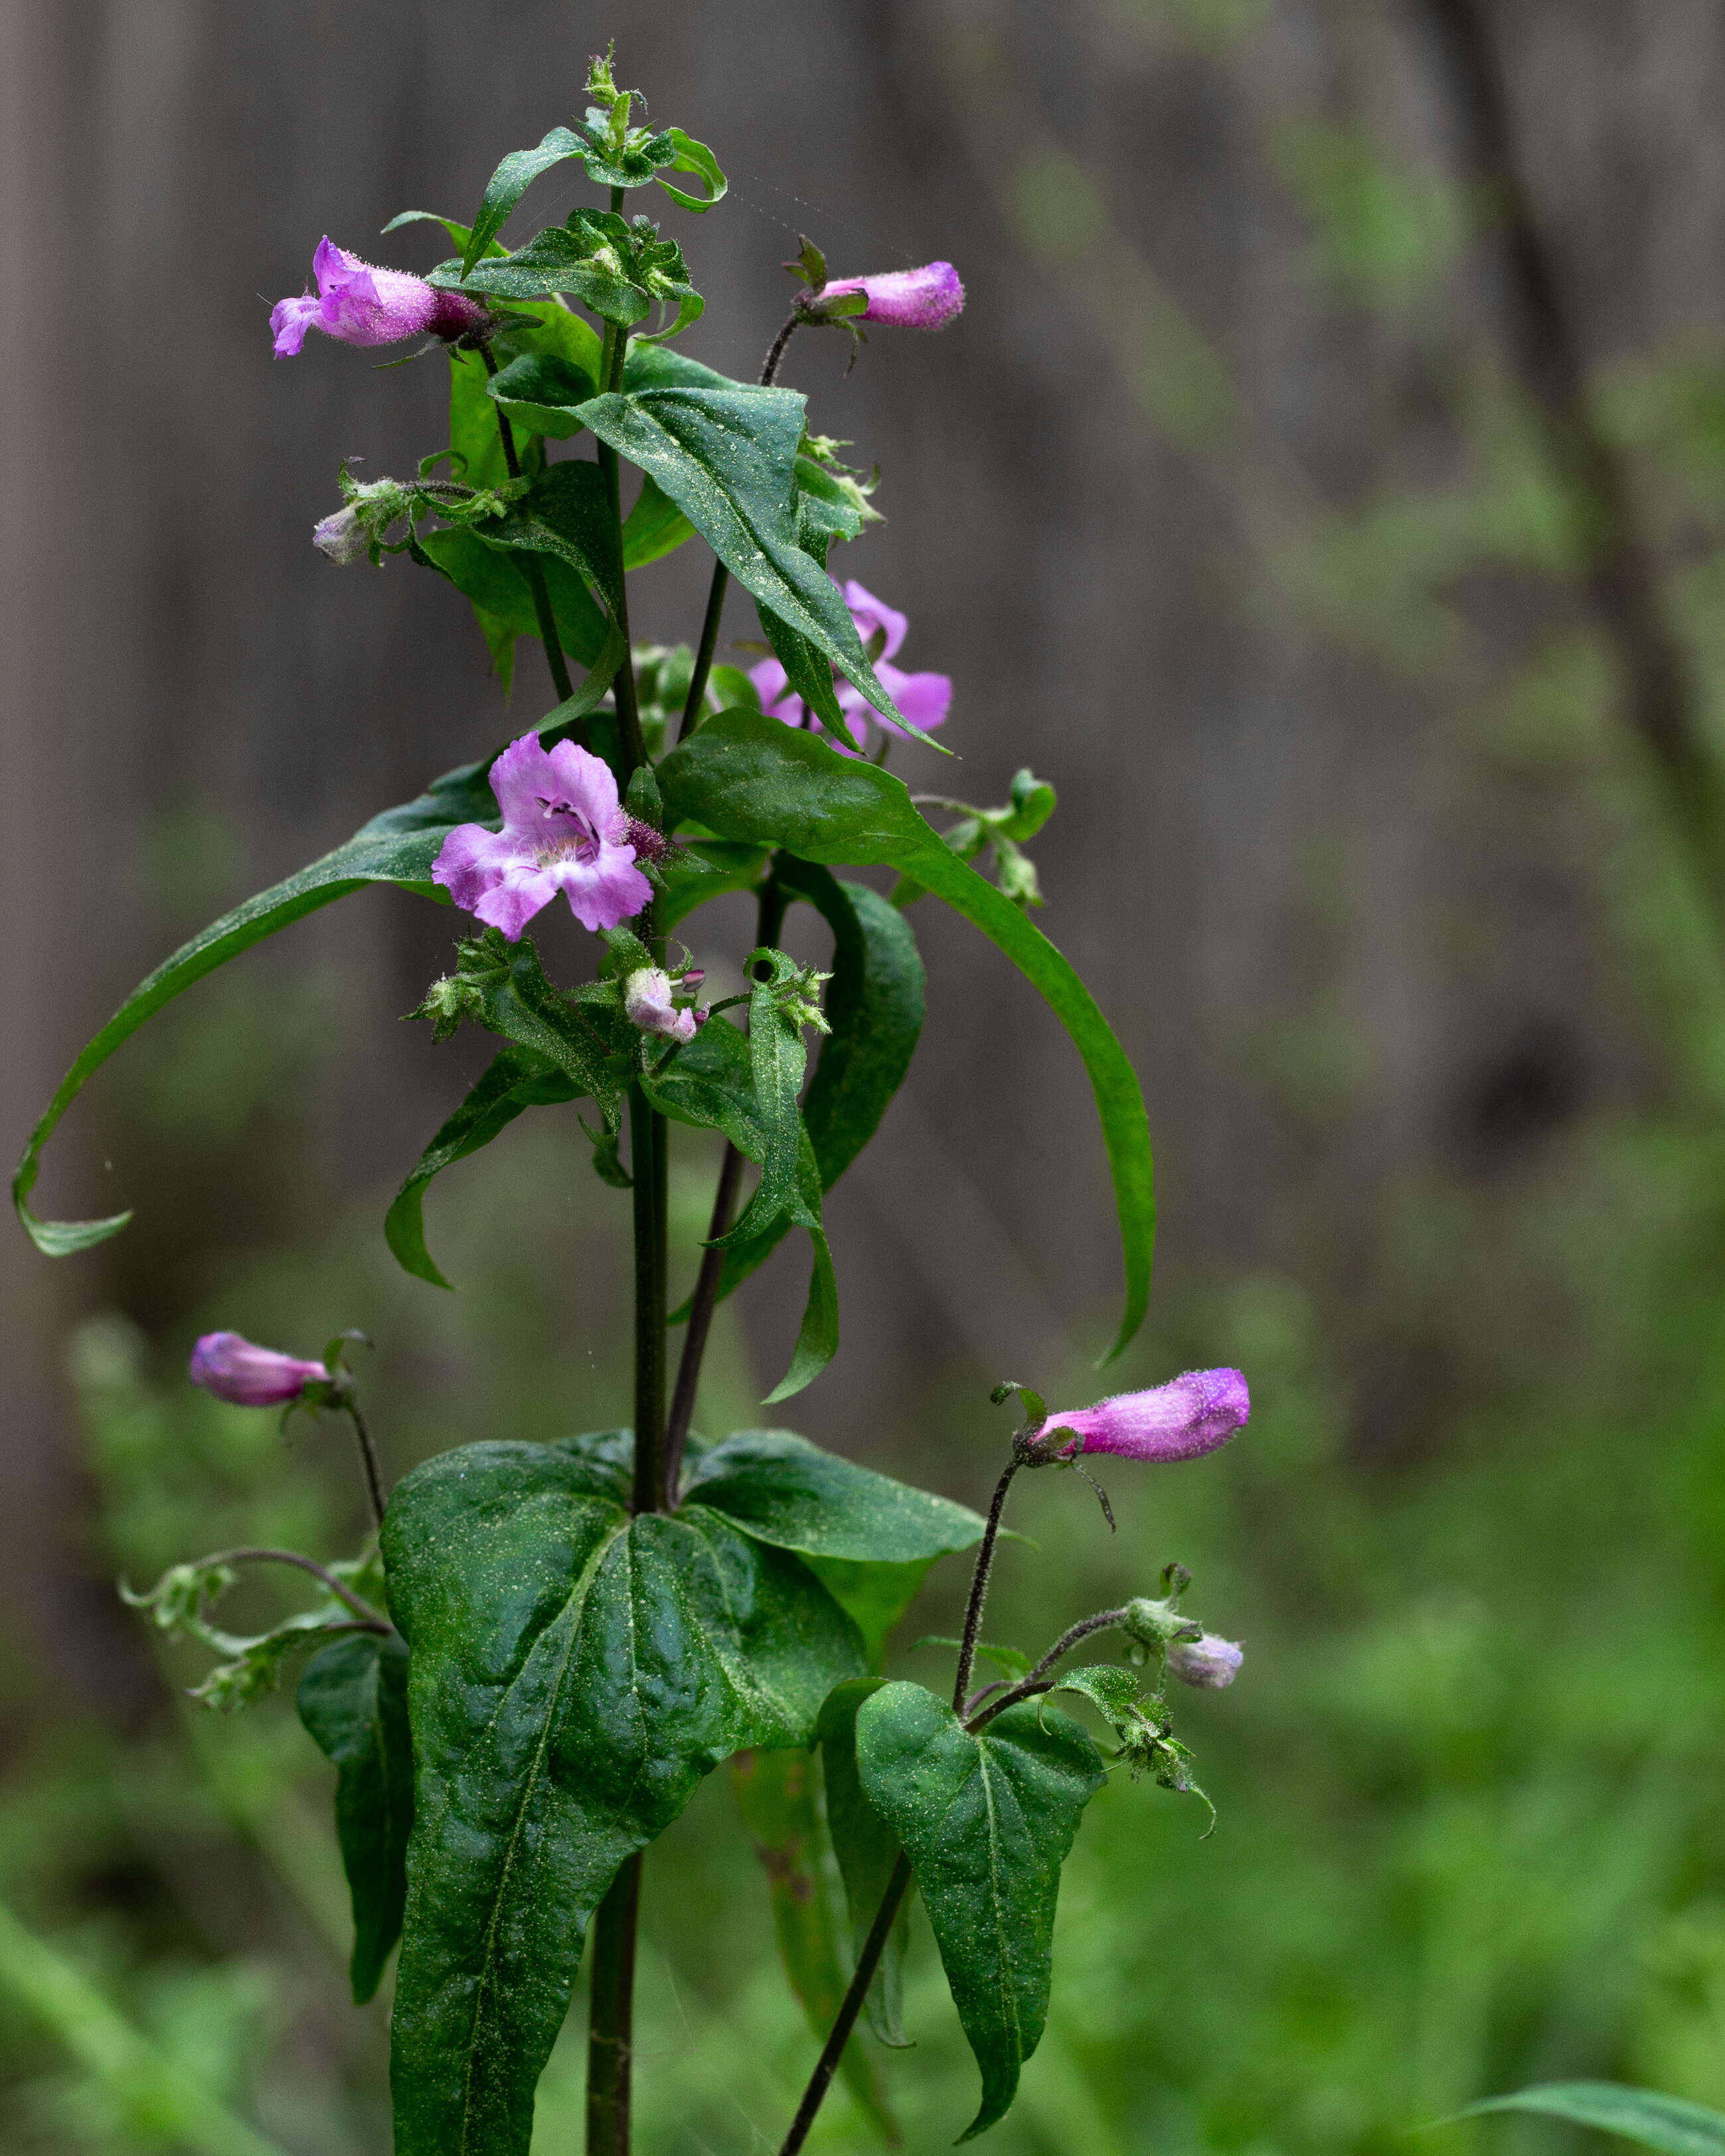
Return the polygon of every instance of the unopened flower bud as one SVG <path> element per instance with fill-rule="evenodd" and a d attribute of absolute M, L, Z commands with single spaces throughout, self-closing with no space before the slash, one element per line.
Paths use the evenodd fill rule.
<path fill-rule="evenodd" d="M 1201 1456 L 1226 1442 L 1245 1424 L 1250 1412 L 1250 1395 L 1244 1375 L 1235 1368 L 1187 1373 L 1161 1387 L 1106 1399 L 1086 1409 L 1049 1414 L 1042 1427 L 1053 1437 L 1070 1430 L 1073 1441 L 1055 1445 L 1056 1456 L 1072 1459 L 1081 1453 L 1103 1452 L 1145 1461 L 1163 1463 Z"/>
<path fill-rule="evenodd" d="M 706 1014 L 687 1007 L 680 1007 L 674 1002 L 674 985 L 668 973 L 658 967 L 638 969 L 626 978 L 624 991 L 624 1011 L 632 1023 L 644 1031 L 663 1034 L 680 1044 L 691 1040 Z"/>
<path fill-rule="evenodd" d="M 1231 1685 L 1244 1661 L 1240 1645 L 1204 1632 L 1196 1640 L 1174 1640 L 1167 1648 L 1167 1666 L 1169 1672 L 1181 1681 L 1200 1689 L 1221 1689 Z"/>
<path fill-rule="evenodd" d="M 367 558 L 371 543 L 370 536 L 356 511 L 350 506 L 321 520 L 313 528 L 312 543 L 329 561 L 338 566 L 350 566 Z"/>
<path fill-rule="evenodd" d="M 857 294 L 865 295 L 868 304 L 860 313 L 847 317 L 850 320 L 903 327 L 936 329 L 944 326 L 963 309 L 965 290 L 952 264 L 939 260 L 912 270 L 828 280 L 811 302 L 816 311 L 834 300 Z"/>
<path fill-rule="evenodd" d="M 252 1407 L 282 1406 L 299 1399 L 309 1383 L 329 1383 L 330 1373 L 322 1363 L 297 1358 L 255 1345 L 234 1332 L 217 1332 L 198 1338 L 189 1363 L 192 1382 L 230 1404 Z"/>

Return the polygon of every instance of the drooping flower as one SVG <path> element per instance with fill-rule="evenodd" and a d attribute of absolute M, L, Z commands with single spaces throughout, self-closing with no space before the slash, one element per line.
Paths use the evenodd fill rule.
<path fill-rule="evenodd" d="M 629 1021 L 643 1030 L 663 1034 L 679 1043 L 689 1042 L 708 1016 L 707 1011 L 675 1002 L 676 989 L 697 983 L 705 977 L 701 973 L 686 973 L 679 983 L 661 968 L 644 968 L 629 975 L 624 985 L 624 1007 Z"/>
<path fill-rule="evenodd" d="M 336 566 L 350 566 L 367 558 L 372 538 L 354 508 L 348 506 L 324 517 L 313 527 L 312 540 L 314 546 Z"/>
<path fill-rule="evenodd" d="M 476 823 L 460 825 L 449 832 L 432 868 L 432 879 L 449 890 L 455 904 L 516 942 L 528 921 L 562 890 L 580 925 L 592 932 L 614 928 L 649 903 L 653 888 L 636 863 L 614 777 L 603 760 L 567 740 L 547 752 L 532 732 L 513 742 L 493 763 L 489 779 L 502 814 L 502 829 L 494 834 Z"/>
<path fill-rule="evenodd" d="M 1076 1433 L 1073 1441 L 1055 1446 L 1055 1455 L 1067 1459 L 1096 1451 L 1151 1462 L 1168 1462 L 1199 1457 L 1222 1445 L 1245 1424 L 1250 1409 L 1246 1380 L 1239 1370 L 1226 1368 L 1186 1373 L 1159 1387 L 1105 1399 L 1087 1409 L 1049 1414 L 1042 1426 L 1052 1436 L 1063 1430 Z"/>
<path fill-rule="evenodd" d="M 1167 1668 L 1178 1680 L 1198 1689 L 1222 1689 L 1231 1684 L 1243 1663 L 1243 1651 L 1240 1645 L 1205 1632 L 1197 1640 L 1173 1640 L 1167 1648 Z"/>
<path fill-rule="evenodd" d="M 192 1382 L 233 1404 L 252 1407 L 285 1405 L 299 1399 L 308 1383 L 329 1381 L 330 1372 L 322 1363 L 297 1358 L 254 1344 L 235 1332 L 220 1331 L 199 1337 L 189 1361 Z"/>
<path fill-rule="evenodd" d="M 937 261 L 915 269 L 827 281 L 816 296 L 817 303 L 860 292 L 867 296 L 868 306 L 859 315 L 848 319 L 901 327 L 938 330 L 957 316 L 964 305 L 964 288 L 952 264 Z"/>
<path fill-rule="evenodd" d="M 865 648 L 879 650 L 873 661 L 876 675 L 905 717 L 927 732 L 940 726 L 949 715 L 952 695 L 951 677 L 932 672 L 906 673 L 891 663 L 908 633 L 908 617 L 885 604 L 854 579 L 843 585 L 844 596 Z M 806 707 L 790 687 L 785 670 L 776 658 L 760 661 L 749 672 L 764 711 L 798 727 L 809 722 Z M 850 681 L 836 677 L 834 691 L 850 740 L 834 742 L 843 752 L 861 754 L 867 744 L 867 724 L 871 720 L 888 732 L 904 737 L 902 729 L 878 712 Z"/>
<path fill-rule="evenodd" d="M 485 309 L 461 294 L 442 290 L 408 273 L 373 266 L 335 245 L 325 235 L 315 253 L 313 268 L 319 290 L 277 301 L 270 316 L 275 357 L 298 355 L 311 327 L 349 344 L 375 346 L 427 332 L 453 341 L 484 319 Z"/>

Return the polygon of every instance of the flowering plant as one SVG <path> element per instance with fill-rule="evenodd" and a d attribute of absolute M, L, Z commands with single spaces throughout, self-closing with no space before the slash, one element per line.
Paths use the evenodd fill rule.
<path fill-rule="evenodd" d="M 278 355 L 300 355 L 308 331 L 364 346 L 428 335 L 450 367 L 449 439 L 408 480 L 352 480 L 313 542 L 341 567 L 404 553 L 470 602 L 506 690 L 521 636 L 538 639 L 557 697 L 546 716 L 196 936 L 144 982 L 80 1057 L 33 1133 L 13 1186 L 21 1222 L 46 1254 L 84 1250 L 126 1221 L 44 1222 L 29 1209 L 41 1147 L 89 1075 L 151 1014 L 213 968 L 312 911 L 382 881 L 468 914 L 474 927 L 418 1010 L 438 1040 L 469 1024 L 498 1038 L 495 1059 L 408 1172 L 382 1229 L 408 1271 L 446 1288 L 425 1243 L 424 1198 L 431 1180 L 528 1111 L 589 1102 L 594 1170 L 629 1197 L 634 1240 L 634 1423 L 547 1444 L 476 1441 L 421 1463 L 388 1491 L 339 1336 L 317 1362 L 215 1332 L 198 1342 L 192 1378 L 231 1403 L 347 1416 L 377 1532 L 353 1558 L 230 1549 L 177 1567 L 137 1603 L 222 1656 L 201 1696 L 243 1706 L 306 1647 L 300 1716 L 337 1769 L 336 1820 L 355 1914 L 354 1996 L 369 1997 L 400 1939 L 393 2023 L 396 2145 L 403 2156 L 526 2156 L 536 2087 L 593 1933 L 588 2148 L 617 2156 L 629 2146 L 631 1988 L 642 1852 L 727 1758 L 750 1829 L 766 1851 L 829 1838 L 850 1919 L 785 1928 L 788 1973 L 825 2046 L 783 2146 L 798 2148 L 836 2071 L 878 2121 L 889 2116 L 856 2020 L 897 2043 L 906 1895 L 921 1894 L 983 2082 L 973 2134 L 1004 2114 L 1045 2020 L 1060 1866 L 1111 1761 L 1191 1791 L 1190 1753 L 1173 1736 L 1165 1679 L 1215 1690 L 1234 1680 L 1241 1651 L 1182 1613 L 1186 1577 L 1075 1624 L 1037 1660 L 980 1639 L 995 1543 L 1014 1477 L 1103 1453 L 1154 1464 L 1194 1459 L 1231 1438 L 1249 1412 L 1240 1373 L 1212 1370 L 1058 1414 L 1014 1383 L 1025 1412 L 986 1518 L 768 1428 L 707 1440 L 693 1426 L 701 1361 L 715 1308 L 793 1228 L 809 1235 L 813 1271 L 799 1337 L 773 1404 L 811 1384 L 837 1351 L 839 1307 L 824 1195 L 875 1132 L 912 1057 L 926 983 L 906 909 L 931 894 L 968 919 L 1041 992 L 1091 1077 L 1117 1202 L 1127 1283 L 1117 1354 L 1145 1312 L 1153 1218 L 1147 1127 L 1137 1081 L 1089 990 L 1028 916 L 1042 896 L 1024 848 L 1055 808 L 1053 788 L 1020 771 L 999 809 L 909 791 L 886 761 L 948 719 L 948 678 L 896 669 L 906 617 L 827 562 L 879 514 L 778 372 L 798 328 L 941 328 L 964 304 L 952 264 L 831 280 L 811 243 L 791 266 L 800 288 L 756 382 L 734 382 L 672 347 L 705 307 L 678 244 L 624 203 L 649 184 L 699 215 L 725 195 L 717 160 L 680 130 L 636 127 L 608 59 L 593 63 L 585 119 L 503 159 L 470 227 L 440 219 L 459 252 L 421 279 L 319 245 L 316 294 L 282 300 L 270 317 Z M 881 1673 L 886 1639 L 938 1558 L 977 1550 L 950 1698 Z M 628 578 L 697 536 L 716 557 L 699 640 L 670 652 L 631 642 Z M 710 1224 L 686 1301 L 668 1311 L 667 1127 L 710 1130 L 723 1149 Z M 752 891 L 758 913 L 742 994 L 701 1002 L 706 970 L 675 940 L 714 896 Z M 257 1639 L 218 1630 L 213 1605 L 251 1562 L 291 1565 L 318 1584 L 316 1604 Z M 535 177 L 573 161 L 606 195 L 510 250 L 498 236 Z M 596 943 L 590 980 L 550 979 L 530 932 L 559 892 Z M 731 583 L 747 592 L 772 655 L 746 672 L 717 659 Z M 780 946 L 787 912 L 802 902 L 832 931 L 831 970 L 798 965 Z M 1076 1645 L 1113 1628 L 1127 1658 L 1068 1669 Z M 1102 1740 L 1050 1702 L 1060 1691 L 1101 1717 Z M 891 895 L 834 870 L 893 870 Z M 942 837 L 918 804 L 958 814 Z"/>

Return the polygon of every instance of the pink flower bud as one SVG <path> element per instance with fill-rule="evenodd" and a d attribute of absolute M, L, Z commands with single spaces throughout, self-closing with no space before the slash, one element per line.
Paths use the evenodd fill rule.
<path fill-rule="evenodd" d="M 1240 1645 L 1204 1632 L 1198 1640 L 1173 1640 L 1167 1648 L 1167 1666 L 1170 1673 L 1189 1686 L 1205 1689 L 1223 1689 L 1231 1684 L 1241 1666 L 1244 1654 Z"/>
<path fill-rule="evenodd" d="M 1237 1369 L 1220 1368 L 1186 1373 L 1160 1387 L 1105 1399 L 1087 1409 L 1050 1414 L 1041 1427 L 1052 1435 L 1063 1430 L 1076 1433 L 1076 1442 L 1055 1448 L 1060 1457 L 1076 1457 L 1079 1453 L 1101 1452 L 1146 1461 L 1167 1462 L 1199 1457 L 1226 1443 L 1249 1419 L 1250 1400 L 1246 1380 Z"/>
<path fill-rule="evenodd" d="M 889 326 L 926 329 L 942 328 L 963 309 L 965 292 L 953 264 L 941 260 L 908 270 L 829 280 L 815 297 L 815 305 L 855 293 L 866 294 L 869 304 L 861 314 L 847 319 Z"/>
<path fill-rule="evenodd" d="M 427 332 L 452 341 L 485 319 L 485 307 L 458 293 L 439 290 L 410 274 L 370 265 L 333 244 L 326 235 L 315 253 L 313 268 L 320 291 L 279 300 L 270 316 L 275 357 L 293 356 L 300 351 L 308 327 L 355 346 L 376 346 Z"/>
<path fill-rule="evenodd" d="M 322 1363 L 302 1359 L 255 1345 L 234 1332 L 218 1332 L 201 1337 L 196 1342 L 190 1362 L 191 1381 L 227 1402 L 242 1406 L 264 1407 L 286 1404 L 299 1399 L 308 1383 L 329 1381 L 329 1372 Z"/>
<path fill-rule="evenodd" d="M 704 1014 L 675 1005 L 673 984 L 669 975 L 660 968 L 639 968 L 627 978 L 624 991 L 624 1011 L 632 1023 L 644 1031 L 662 1034 L 681 1044 L 691 1040 Z"/>

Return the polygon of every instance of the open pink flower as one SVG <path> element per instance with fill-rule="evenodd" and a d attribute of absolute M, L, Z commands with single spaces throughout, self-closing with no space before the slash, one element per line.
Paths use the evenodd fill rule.
<path fill-rule="evenodd" d="M 459 293 L 440 290 L 411 274 L 372 266 L 336 246 L 325 235 L 315 253 L 313 268 L 320 291 L 280 300 L 270 316 L 275 357 L 298 355 L 311 327 L 351 345 L 373 346 L 393 342 L 417 334 L 429 333 L 453 341 L 485 318 L 485 308 Z"/>
<path fill-rule="evenodd" d="M 905 717 L 926 732 L 941 726 L 949 715 L 952 693 L 951 677 L 931 672 L 908 674 L 891 663 L 904 641 L 908 628 L 908 617 L 876 598 L 854 579 L 842 587 L 845 601 L 865 649 L 883 638 L 874 661 L 875 675 Z M 763 711 L 795 726 L 809 723 L 805 706 L 790 689 L 786 671 L 776 659 L 766 659 L 749 670 Z M 903 730 L 876 711 L 849 680 L 835 679 L 835 693 L 850 739 L 834 742 L 845 752 L 860 753 L 866 747 L 868 721 L 903 738 Z"/>
<path fill-rule="evenodd" d="M 816 297 L 822 301 L 860 292 L 867 295 L 869 305 L 860 315 L 848 319 L 896 326 L 928 329 L 942 328 L 963 309 L 965 290 L 952 264 L 940 260 L 912 270 L 828 280 Z"/>
<path fill-rule="evenodd" d="M 547 752 L 531 732 L 512 743 L 493 764 L 489 778 L 502 813 L 502 829 L 494 834 L 476 823 L 458 826 L 449 834 L 432 868 L 432 879 L 449 890 L 455 904 L 516 942 L 527 922 L 562 890 L 578 922 L 591 932 L 609 929 L 640 911 L 652 898 L 652 886 L 636 864 L 635 847 L 624 842 L 628 828 L 614 775 L 603 760 L 567 740 Z"/>
<path fill-rule="evenodd" d="M 298 1399 L 308 1383 L 328 1381 L 330 1373 L 322 1363 L 300 1358 L 258 1346 L 234 1332 L 218 1332 L 201 1337 L 196 1342 L 190 1362 L 191 1381 L 228 1403 L 253 1408 L 284 1405 Z"/>
<path fill-rule="evenodd" d="M 1186 1373 L 1160 1387 L 1105 1399 L 1087 1409 L 1050 1414 L 1041 1427 L 1052 1435 L 1063 1430 L 1076 1432 L 1076 1442 L 1055 1448 L 1061 1457 L 1099 1451 L 1145 1461 L 1166 1462 L 1199 1457 L 1222 1445 L 1245 1424 L 1250 1409 L 1246 1379 L 1237 1369 L 1220 1368 Z"/>

